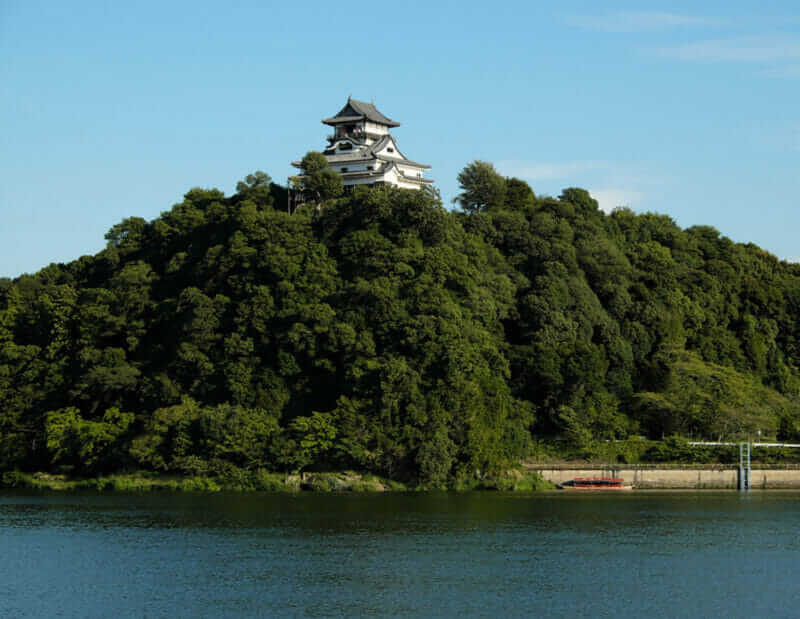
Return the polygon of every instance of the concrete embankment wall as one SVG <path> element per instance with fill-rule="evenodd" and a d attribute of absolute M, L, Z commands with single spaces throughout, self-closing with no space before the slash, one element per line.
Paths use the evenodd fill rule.
<path fill-rule="evenodd" d="M 525 467 L 529 470 L 540 472 L 543 478 L 559 485 L 576 477 L 611 477 L 622 478 L 635 488 L 644 489 L 736 489 L 738 485 L 738 466 L 732 465 L 590 465 L 560 465 L 527 463 Z M 752 468 L 751 480 L 752 488 L 771 489 L 800 489 L 800 465 L 784 465 L 779 468 L 754 466 Z"/>

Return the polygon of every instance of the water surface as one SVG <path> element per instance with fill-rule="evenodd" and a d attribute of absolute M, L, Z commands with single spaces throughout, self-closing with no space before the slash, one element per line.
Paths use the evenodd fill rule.
<path fill-rule="evenodd" d="M 562 493 L 514 494 L 499 493 L 338 495 L 334 494 L 0 494 L 0 616 L 21 617 L 457 616 L 580 617 L 800 617 L 800 492 L 705 492 Z"/>

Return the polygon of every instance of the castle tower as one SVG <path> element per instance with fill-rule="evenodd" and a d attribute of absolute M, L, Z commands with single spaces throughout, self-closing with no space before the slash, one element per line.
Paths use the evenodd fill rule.
<path fill-rule="evenodd" d="M 432 166 L 408 160 L 399 150 L 390 129 L 401 125 L 380 113 L 373 104 L 362 102 L 349 97 L 345 106 L 334 116 L 321 121 L 332 127 L 335 132 L 327 137 L 329 145 L 323 152 L 331 168 L 342 174 L 345 186 L 366 185 L 370 186 L 387 184 L 410 189 L 419 189 L 434 182 L 430 179 L 423 178 L 423 173 Z M 300 162 L 293 162 L 296 167 Z"/>

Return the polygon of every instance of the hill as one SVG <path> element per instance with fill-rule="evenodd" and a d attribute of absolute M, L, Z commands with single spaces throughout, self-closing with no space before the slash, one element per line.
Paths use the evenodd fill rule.
<path fill-rule="evenodd" d="M 667 216 L 620 209 L 605 215 L 584 189 L 565 189 L 559 198 L 537 197 L 524 181 L 500 177 L 489 164 L 473 162 L 460 174 L 462 212 L 447 212 L 434 192 L 362 187 L 345 196 L 284 213 L 285 191 L 262 173 L 249 176 L 230 197 L 216 190 L 191 189 L 180 203 L 151 222 L 133 216 L 110 229 L 104 251 L 0 283 L 0 470 L 66 470 L 89 475 L 136 469 L 192 474 L 221 474 L 232 471 L 354 468 L 395 478 L 433 483 L 484 476 L 526 456 L 537 438 L 559 436 L 574 446 L 637 435 L 731 439 L 755 432 L 785 440 L 800 440 L 800 265 L 785 263 L 755 246 L 734 243 L 710 227 L 680 228 Z"/>

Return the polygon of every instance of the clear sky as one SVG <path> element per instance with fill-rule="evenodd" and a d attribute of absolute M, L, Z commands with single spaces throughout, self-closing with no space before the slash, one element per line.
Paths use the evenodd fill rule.
<path fill-rule="evenodd" d="M 679 225 L 711 224 L 736 241 L 753 242 L 782 258 L 800 261 L 800 10 L 797 1 L 624 3 L 604 2 L 344 2 L 38 2 L 34 0 L 0 0 L 0 276 L 14 276 L 101 250 L 106 230 L 129 215 L 152 219 L 178 202 L 191 186 L 216 187 L 230 195 L 237 181 L 259 168 L 284 184 L 293 161 L 309 150 L 323 148 L 328 128 L 319 121 L 341 109 L 348 96 L 374 102 L 384 114 L 403 124 L 393 131 L 405 156 L 434 166 L 430 172 L 448 203 L 458 191 L 456 175 L 472 159 L 492 161 L 501 173 L 525 178 L 538 194 L 556 195 L 571 185 L 589 189 L 607 211 L 617 205 L 671 215 Z"/>

